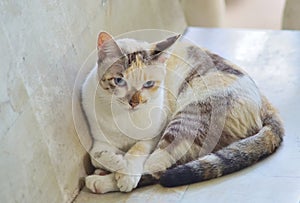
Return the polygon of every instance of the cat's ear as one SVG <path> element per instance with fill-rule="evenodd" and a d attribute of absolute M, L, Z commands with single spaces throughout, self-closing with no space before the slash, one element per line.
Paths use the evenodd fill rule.
<path fill-rule="evenodd" d="M 121 50 L 111 35 L 106 32 L 100 32 L 98 36 L 97 47 L 98 51 L 98 55 L 100 59 L 105 59 L 103 58 L 108 57 L 117 58 L 122 57 L 123 54 Z"/>
<path fill-rule="evenodd" d="M 164 52 L 176 42 L 181 35 L 182 34 L 180 34 L 168 38 L 162 41 L 157 42 L 152 45 L 152 48 L 150 52 L 150 55 L 152 59 L 157 59 L 161 62 L 163 62 L 167 59 L 169 55 L 165 53 Z"/>

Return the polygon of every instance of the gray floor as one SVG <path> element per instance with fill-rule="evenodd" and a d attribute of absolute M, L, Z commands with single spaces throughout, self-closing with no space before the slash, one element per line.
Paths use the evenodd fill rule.
<path fill-rule="evenodd" d="M 92 194 L 85 190 L 81 191 L 75 202 L 79 203 L 114 202 L 207 202 L 221 203 L 228 202 L 283 203 L 296 203 L 300 201 L 300 128 L 299 122 L 300 108 L 299 104 L 300 98 L 300 50 L 299 46 L 300 42 L 300 32 L 282 31 L 260 31 L 238 30 L 204 29 L 190 28 L 184 36 L 200 45 L 209 49 L 243 67 L 250 74 L 262 91 L 279 110 L 285 122 L 286 134 L 283 144 L 275 154 L 258 163 L 253 166 L 239 172 L 213 180 L 186 186 L 168 189 L 157 185 L 138 189 L 128 194 L 118 193 L 110 193 L 102 195 Z"/>

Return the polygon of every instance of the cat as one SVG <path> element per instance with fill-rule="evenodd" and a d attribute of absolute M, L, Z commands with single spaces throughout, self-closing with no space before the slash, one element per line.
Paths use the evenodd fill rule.
<path fill-rule="evenodd" d="M 98 60 L 95 66 L 86 78 L 81 90 L 81 103 L 90 128 L 93 144 L 89 152 L 92 164 L 96 169 L 95 174 L 86 177 L 86 186 L 94 193 L 103 193 L 115 191 L 128 192 L 139 186 L 157 183 L 167 187 L 172 187 L 194 183 L 219 177 L 242 169 L 253 164 L 276 151 L 283 139 L 284 131 L 282 122 L 277 111 L 260 92 L 254 82 L 242 69 L 219 56 L 207 50 L 191 44 L 179 41 L 180 35 L 173 36 L 158 42 L 150 43 L 133 39 L 120 39 L 116 40 L 106 32 L 99 32 L 97 45 Z"/>

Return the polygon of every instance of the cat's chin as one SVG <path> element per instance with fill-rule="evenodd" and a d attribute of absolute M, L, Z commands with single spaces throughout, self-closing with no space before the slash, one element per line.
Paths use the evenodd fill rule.
<path fill-rule="evenodd" d="M 139 107 L 135 108 L 131 108 L 131 107 L 127 110 L 131 113 L 138 111 L 140 108 Z"/>
<path fill-rule="evenodd" d="M 141 107 L 137 107 L 133 108 L 131 106 L 127 105 L 125 105 L 121 104 L 117 105 L 113 107 L 112 106 L 112 110 L 114 110 L 116 112 L 120 111 L 124 113 L 125 112 L 133 113 L 136 112 L 141 109 Z"/>

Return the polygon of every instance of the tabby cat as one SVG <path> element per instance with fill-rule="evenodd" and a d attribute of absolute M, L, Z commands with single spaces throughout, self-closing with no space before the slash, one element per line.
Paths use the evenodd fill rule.
<path fill-rule="evenodd" d="M 81 89 L 82 106 L 90 128 L 93 144 L 90 150 L 91 162 L 96 169 L 94 174 L 86 177 L 86 185 L 93 193 L 104 193 L 114 191 L 128 192 L 140 185 L 159 183 L 164 186 L 170 187 L 194 183 L 222 176 L 239 170 L 251 165 L 274 152 L 280 145 L 284 132 L 279 115 L 265 97 L 260 93 L 252 79 L 240 68 L 219 56 L 189 43 L 177 41 L 180 36 L 174 36 L 155 43 L 150 43 L 133 39 L 122 39 L 114 40 L 107 32 L 101 32 L 98 37 L 98 60 L 96 65 L 88 75 Z"/>

